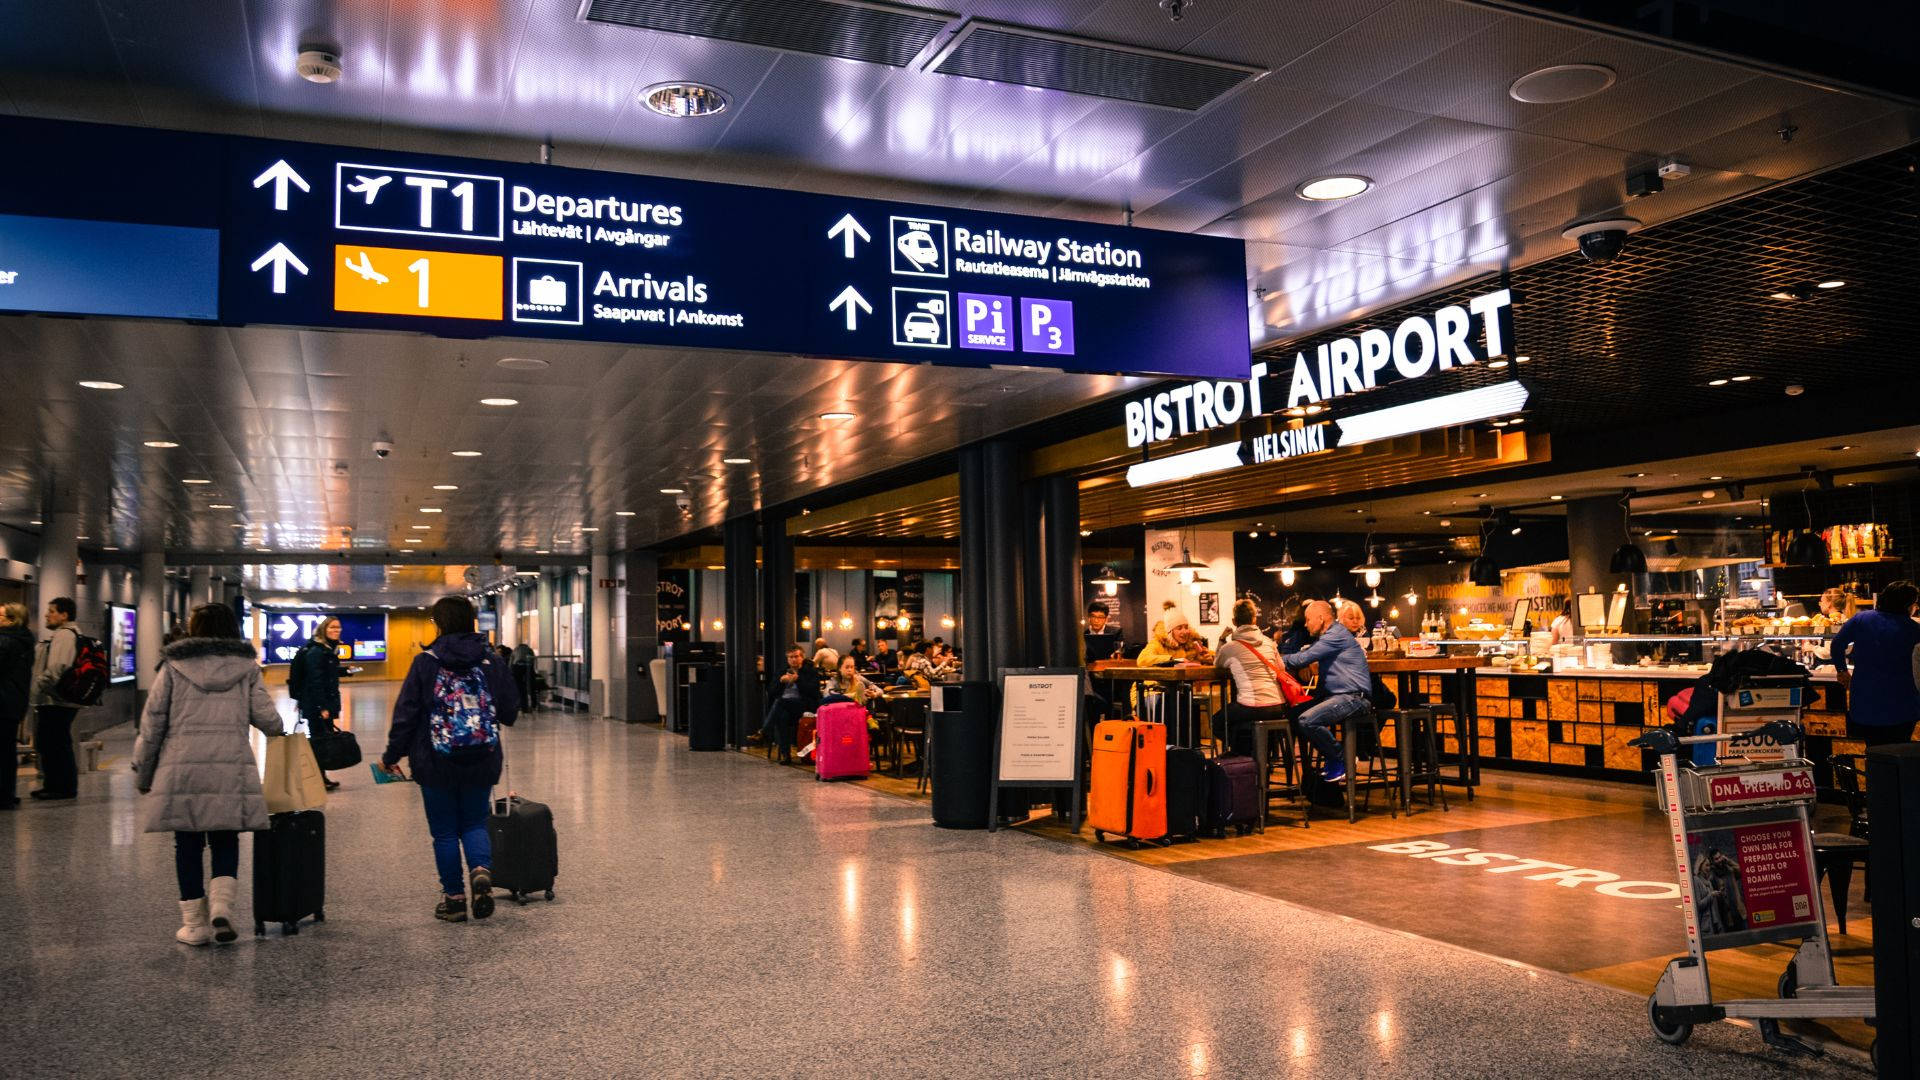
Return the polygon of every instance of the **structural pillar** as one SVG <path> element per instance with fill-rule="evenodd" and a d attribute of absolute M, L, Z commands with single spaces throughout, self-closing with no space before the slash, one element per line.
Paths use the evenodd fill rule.
<path fill-rule="evenodd" d="M 212 592 L 211 583 L 212 579 L 211 568 L 206 566 L 195 566 L 190 569 L 186 603 L 189 615 L 193 609 L 210 601 Z"/>
<path fill-rule="evenodd" d="M 786 648 L 798 639 L 797 616 L 795 609 L 795 558 L 793 541 L 787 530 L 787 518 L 767 513 L 763 518 L 761 621 L 765 624 L 762 639 L 762 683 L 784 669 Z"/>
<path fill-rule="evenodd" d="M 1026 666 L 1028 657 L 1022 590 L 1025 529 L 1018 450 L 1013 444 L 997 439 L 962 448 L 959 457 L 961 508 L 961 587 L 965 617 L 960 634 L 968 676 L 985 681 L 996 680 L 999 668 Z"/>
<path fill-rule="evenodd" d="M 613 676 L 619 665 L 612 629 L 612 613 L 616 590 L 610 554 L 596 551 L 590 558 L 591 592 L 589 602 L 590 624 L 588 654 L 590 669 L 590 715 L 610 719 L 618 718 L 618 706 L 611 698 Z"/>
<path fill-rule="evenodd" d="M 518 632 L 519 592 L 516 578 L 497 598 L 497 642 L 511 648 L 519 643 Z"/>
<path fill-rule="evenodd" d="M 1041 533 L 1039 546 L 1041 591 L 1040 596 L 1045 648 L 1044 665 L 1052 667 L 1072 668 L 1081 666 L 1081 548 L 1078 482 L 1071 475 L 1055 475 L 1040 480 Z"/>
<path fill-rule="evenodd" d="M 161 642 L 164 632 L 164 616 L 166 580 L 164 552 L 147 552 L 142 554 L 140 563 L 136 612 L 136 685 L 138 692 L 137 710 L 144 710 L 145 700 L 155 678 L 161 655 Z"/>
<path fill-rule="evenodd" d="M 740 747 L 747 733 L 757 726 L 759 706 L 757 567 L 756 518 L 750 513 L 727 519 L 723 526 L 723 545 L 725 566 L 724 641 L 726 670 L 728 744 Z"/>
<path fill-rule="evenodd" d="M 53 512 L 46 519 L 46 526 L 41 536 L 40 560 L 38 570 L 39 602 L 32 616 L 36 620 L 42 617 L 47 603 L 55 597 L 74 597 L 78 560 L 77 538 L 79 530 L 79 514 L 71 512 Z"/>
<path fill-rule="evenodd" d="M 1623 523 L 1623 514 L 1618 496 L 1601 496 L 1570 501 L 1566 503 L 1571 594 L 1576 597 L 1590 591 L 1611 594 L 1624 584 L 1631 588 L 1631 576 L 1608 572 L 1613 552 L 1628 540 L 1628 532 Z M 1535 629 L 1544 629 L 1539 620 L 1535 620 Z"/>
<path fill-rule="evenodd" d="M 651 551 L 628 551 L 624 557 L 624 576 L 627 582 L 625 631 L 626 635 L 625 659 L 628 666 L 625 718 L 630 722 L 659 722 L 662 718 L 652 665 L 660 646 L 658 607 L 658 557 Z"/>

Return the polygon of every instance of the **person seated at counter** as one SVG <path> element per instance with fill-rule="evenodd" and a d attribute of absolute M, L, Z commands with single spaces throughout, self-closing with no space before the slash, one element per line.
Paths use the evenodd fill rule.
<path fill-rule="evenodd" d="M 904 658 L 901 662 L 899 684 L 918 690 L 929 690 L 934 676 L 934 669 L 930 656 L 933 646 L 931 642 L 922 640 L 903 652 Z"/>
<path fill-rule="evenodd" d="M 1864 741 L 1867 747 L 1911 741 L 1920 713 L 1919 665 L 1920 627 L 1912 618 L 1920 590 L 1912 582 L 1896 581 L 1877 593 L 1874 609 L 1859 612 L 1845 623 L 1831 641 L 1831 653 L 1838 680 L 1847 691 L 1847 737 Z"/>
<path fill-rule="evenodd" d="M 842 702 L 849 702 L 865 705 L 873 698 L 880 696 L 883 692 L 881 688 L 860 673 L 854 654 L 850 651 L 846 656 L 840 658 L 839 665 L 824 687 L 824 693 L 820 701 L 821 706 Z"/>
<path fill-rule="evenodd" d="M 893 672 L 898 668 L 899 654 L 893 651 L 888 639 L 877 639 L 876 650 L 871 659 L 870 664 L 871 670 L 884 674 Z"/>
<path fill-rule="evenodd" d="M 1235 602 L 1232 609 L 1232 627 L 1227 641 L 1219 650 L 1216 666 L 1230 675 L 1234 688 L 1234 699 L 1226 709 L 1230 754 L 1251 755 L 1253 745 L 1252 732 L 1255 721 L 1285 719 L 1289 714 L 1279 683 L 1280 655 L 1275 644 L 1258 626 L 1259 609 L 1252 600 L 1244 598 Z"/>
<path fill-rule="evenodd" d="M 1135 661 L 1141 666 L 1156 666 L 1180 663 L 1213 664 L 1213 654 L 1195 631 L 1185 615 L 1169 604 L 1165 617 Z"/>
<path fill-rule="evenodd" d="M 1306 630 L 1318 639 L 1301 651 L 1281 657 L 1288 669 L 1319 664 L 1319 689 L 1326 697 L 1303 712 L 1297 721 L 1302 733 L 1326 761 L 1323 776 L 1328 783 L 1344 780 L 1347 766 L 1340 743 L 1328 728 L 1358 715 L 1369 707 L 1372 679 L 1365 651 L 1347 626 L 1337 620 L 1331 603 L 1317 600 L 1309 603 L 1303 612 Z"/>
<path fill-rule="evenodd" d="M 932 666 L 932 677 L 937 680 L 950 678 L 960 671 L 960 662 L 950 646 L 936 638 L 929 653 L 929 659 Z"/>
<path fill-rule="evenodd" d="M 857 668 L 864 671 L 869 667 L 870 657 L 867 650 L 866 638 L 854 638 L 847 655 L 854 658 Z"/>
<path fill-rule="evenodd" d="M 783 763 L 791 761 L 792 742 L 799 720 L 806 712 L 816 711 L 821 701 L 821 676 L 817 667 L 807 661 L 805 648 L 797 644 L 789 647 L 786 658 L 788 670 L 779 677 L 781 692 L 767 709 L 761 730 L 747 737 L 747 745 L 764 746 L 771 737 L 780 748 L 780 758 Z"/>
<path fill-rule="evenodd" d="M 1304 615 L 1305 603 L 1299 597 L 1289 597 L 1283 604 L 1280 622 L 1281 630 L 1273 637 L 1281 656 L 1297 652 L 1312 643 L 1312 635 L 1307 631 Z"/>
<path fill-rule="evenodd" d="M 1086 663 L 1117 658 L 1124 645 L 1118 629 L 1111 622 L 1111 615 L 1106 605 L 1099 601 L 1092 601 L 1087 607 L 1085 615 L 1084 645 Z"/>

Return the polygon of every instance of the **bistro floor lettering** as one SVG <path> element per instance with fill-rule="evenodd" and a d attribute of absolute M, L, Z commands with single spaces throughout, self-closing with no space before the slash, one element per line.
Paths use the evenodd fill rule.
<path fill-rule="evenodd" d="M 1484 867 L 1486 873 L 1501 874 L 1522 873 L 1525 880 L 1545 882 L 1568 888 L 1592 885 L 1595 892 L 1619 898 L 1650 900 L 1676 900 L 1680 898 L 1679 885 L 1668 882 L 1622 880 L 1618 874 L 1507 854 L 1483 851 L 1472 847 L 1455 847 L 1439 841 L 1407 841 L 1369 846 L 1369 850 L 1402 855 L 1457 867 Z"/>

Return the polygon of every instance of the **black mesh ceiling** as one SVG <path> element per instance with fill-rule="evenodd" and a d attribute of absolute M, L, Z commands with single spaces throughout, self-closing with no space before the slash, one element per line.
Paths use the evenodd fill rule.
<path fill-rule="evenodd" d="M 1916 322 L 1920 320 L 1920 177 L 1911 147 L 1636 233 L 1616 260 L 1596 267 L 1575 253 L 1513 272 L 1517 353 L 1529 357 L 1527 365 L 1448 376 L 1461 388 L 1521 377 L 1535 392 L 1528 411 L 1534 423 L 1562 432 L 1595 431 L 1782 401 L 1788 384 L 1802 385 L 1810 396 L 1843 391 L 1869 399 L 1889 393 L 1911 394 L 1915 386 Z M 1497 276 L 1324 333 L 1259 350 L 1262 357 L 1289 362 L 1296 351 L 1373 326 L 1392 327 L 1407 315 L 1470 298 L 1497 286 Z M 1394 384 L 1367 395 L 1368 409 L 1431 394 L 1432 384 Z M 1819 281 L 1845 281 L 1841 288 L 1818 289 Z M 1797 293 L 1805 299 L 1772 299 L 1776 292 Z M 1714 388 L 1713 379 L 1749 378 Z"/>

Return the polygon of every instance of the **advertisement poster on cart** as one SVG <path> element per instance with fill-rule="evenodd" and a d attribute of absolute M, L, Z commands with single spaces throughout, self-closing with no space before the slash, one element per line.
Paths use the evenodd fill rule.
<path fill-rule="evenodd" d="M 1802 824 L 1791 821 L 1730 826 L 1690 831 L 1687 835 L 1687 850 L 1695 904 L 1703 941 L 1709 948 L 1807 936 L 1819 917 L 1813 867 Z"/>

